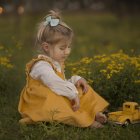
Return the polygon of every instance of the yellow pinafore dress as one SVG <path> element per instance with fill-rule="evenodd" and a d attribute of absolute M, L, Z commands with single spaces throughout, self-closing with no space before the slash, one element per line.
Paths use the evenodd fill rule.
<path fill-rule="evenodd" d="M 65 97 L 56 94 L 50 89 L 40 81 L 38 80 L 33 79 L 29 74 L 34 64 L 39 61 L 42 60 L 49 62 L 57 75 L 64 79 L 64 75 L 61 73 L 57 72 L 55 68 L 51 62 L 48 59 L 44 58 L 38 58 L 30 61 L 26 66 L 26 73 L 27 77 L 26 80 L 26 84 L 24 88 L 21 93 L 18 108 L 19 113 L 21 114 L 22 118 L 19 122 L 22 123 L 33 123 L 37 122 L 42 121 L 50 122 L 55 121 L 66 124 L 81 127 L 87 127 L 91 125 L 95 119 L 95 115 L 96 113 L 104 110 L 104 109 L 110 104 L 106 101 L 100 96 L 89 86 L 88 91 L 87 93 L 82 93 L 82 89 L 78 89 L 79 93 L 78 95 L 80 99 L 80 108 L 78 111 L 74 112 L 72 109 L 70 100 Z"/>

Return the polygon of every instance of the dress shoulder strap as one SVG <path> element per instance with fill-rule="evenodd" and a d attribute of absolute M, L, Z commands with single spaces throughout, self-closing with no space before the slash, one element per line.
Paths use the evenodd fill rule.
<path fill-rule="evenodd" d="M 25 68 L 26 74 L 29 74 L 31 72 L 32 68 L 36 62 L 37 63 L 39 61 L 45 61 L 49 63 L 51 65 L 55 72 L 56 72 L 56 68 L 54 66 L 51 61 L 46 58 L 42 57 L 38 57 L 40 58 L 35 58 L 31 60 L 31 61 L 26 64 L 26 70 Z"/>

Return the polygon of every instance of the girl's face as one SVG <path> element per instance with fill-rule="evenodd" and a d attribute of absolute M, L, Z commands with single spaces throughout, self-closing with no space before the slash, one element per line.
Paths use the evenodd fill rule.
<path fill-rule="evenodd" d="M 51 58 L 60 63 L 62 63 L 66 60 L 69 55 L 71 51 L 71 47 L 69 42 L 60 41 L 60 42 L 53 46 L 48 46 L 48 54 Z"/>

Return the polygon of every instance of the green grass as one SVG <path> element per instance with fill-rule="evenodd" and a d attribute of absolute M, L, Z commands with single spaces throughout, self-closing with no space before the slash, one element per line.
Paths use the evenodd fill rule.
<path fill-rule="evenodd" d="M 0 26 L 1 30 L 0 39 L 0 45 L 2 45 L 12 54 L 11 61 L 15 66 L 13 70 L 8 73 L 3 73 L 4 77 L 3 85 L 4 88 L 0 91 L 0 140 L 55 140 L 59 139 L 64 140 L 94 140 L 92 139 L 115 140 L 117 139 L 122 140 L 133 140 L 131 139 L 140 140 L 140 134 L 139 132 L 140 128 L 140 124 L 132 125 L 128 126 L 127 128 L 123 128 L 119 126 L 115 126 L 108 124 L 102 129 L 78 128 L 61 124 L 47 124 L 39 123 L 35 125 L 26 125 L 20 126 L 18 122 L 20 116 L 17 110 L 18 103 L 20 92 L 25 82 L 25 76 L 24 71 L 25 65 L 36 53 L 36 46 L 34 46 L 35 35 L 35 31 L 36 25 L 45 14 L 38 15 L 23 15 L 20 19 L 20 23 L 18 26 L 13 16 L 0 17 Z M 126 53 L 132 56 L 140 55 L 140 25 L 140 19 L 137 17 L 125 17 L 124 19 L 120 19 L 110 14 L 74 13 L 64 14 L 64 19 L 73 28 L 75 33 L 75 37 L 73 45 L 74 47 L 70 59 L 72 61 L 80 59 L 81 57 L 97 55 L 98 54 L 109 54 L 117 52 L 121 49 Z"/>

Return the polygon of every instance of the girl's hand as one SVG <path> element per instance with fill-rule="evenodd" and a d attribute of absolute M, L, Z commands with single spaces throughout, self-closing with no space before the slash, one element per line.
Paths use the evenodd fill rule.
<path fill-rule="evenodd" d="M 84 94 L 85 93 L 88 91 L 88 85 L 85 79 L 82 78 L 78 80 L 76 84 L 76 86 L 77 88 L 81 86 Z"/>
<path fill-rule="evenodd" d="M 77 97 L 72 100 L 72 103 L 71 101 L 73 111 L 77 111 L 80 107 L 80 103 L 78 95 Z"/>

